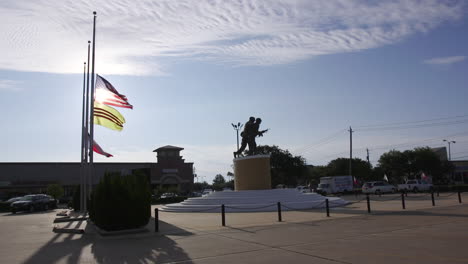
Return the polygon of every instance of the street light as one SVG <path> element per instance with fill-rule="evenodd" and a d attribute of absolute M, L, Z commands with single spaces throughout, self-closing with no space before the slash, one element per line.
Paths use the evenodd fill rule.
<path fill-rule="evenodd" d="M 449 161 L 451 161 L 451 143 L 454 143 L 455 145 L 456 141 L 452 141 L 444 139 L 443 140 L 443 141 L 448 143 L 449 152 L 448 150 L 449 156 Z"/>
<path fill-rule="evenodd" d="M 243 127 L 243 123 L 242 125 L 239 121 L 238 124 L 236 124 L 232 123 L 233 128 L 236 130 L 237 134 L 237 152 L 239 149 L 239 130 Z"/>

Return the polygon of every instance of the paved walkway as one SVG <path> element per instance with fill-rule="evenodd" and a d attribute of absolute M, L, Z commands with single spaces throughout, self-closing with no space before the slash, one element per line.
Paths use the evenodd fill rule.
<path fill-rule="evenodd" d="M 168 213 L 160 212 L 160 232 L 155 234 L 153 218 L 148 226 L 151 231 L 145 234 L 131 235 L 115 237 L 100 237 L 85 221 L 66 225 L 86 227 L 86 235 L 68 234 L 56 234 L 52 232 L 53 222 L 56 212 L 21 213 L 16 215 L 5 213 L 0 214 L 0 260 L 2 264 L 16 263 L 282 263 L 468 263 L 468 251 L 464 249 L 468 243 L 468 204 L 459 204 L 456 196 L 438 197 L 434 208 L 429 197 L 421 195 L 415 195 L 407 200 L 406 210 L 401 210 L 401 202 L 396 195 L 386 195 L 376 199 L 396 199 L 388 201 L 371 201 L 372 214 L 368 214 L 365 201 L 353 204 L 344 209 L 331 209 L 331 217 L 326 217 L 324 210 L 301 212 L 283 212 L 283 222 L 277 222 L 277 212 L 261 213 L 232 213 L 226 215 L 226 227 L 221 227 L 221 215 L 212 213 Z M 463 194 L 463 200 L 468 203 L 468 194 Z"/>

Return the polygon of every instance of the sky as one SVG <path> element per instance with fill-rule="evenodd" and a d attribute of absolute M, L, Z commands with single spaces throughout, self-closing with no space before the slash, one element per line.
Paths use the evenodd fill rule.
<path fill-rule="evenodd" d="M 87 42 L 92 39 L 93 11 L 96 11 L 95 71 L 106 79 L 135 106 L 133 110 L 118 108 L 127 121 L 121 132 L 95 126 L 95 139 L 104 150 L 114 155 L 111 159 L 95 154 L 95 162 L 156 162 L 154 149 L 168 144 L 184 148 L 181 154 L 187 162 L 193 162 L 199 181 L 211 182 L 216 174 L 226 175 L 232 168 L 233 153 L 236 149 L 236 132 L 230 123 L 245 123 L 250 116 L 263 118 L 261 129 L 270 129 L 263 137 L 257 138 L 257 144 L 278 146 L 304 158 L 310 165 L 325 165 L 337 157 L 349 157 L 351 126 L 352 132 L 353 157 L 366 160 L 368 148 L 370 161 L 375 167 L 381 154 L 393 149 L 404 150 L 420 147 L 449 147 L 443 140 L 453 141 L 450 152 L 452 159 L 468 160 L 468 2 L 452 0 L 442 1 L 430 0 L 372 1 L 333 0 L 321 1 L 299 0 L 239 0 L 235 1 L 207 0 L 120 0 L 106 1 L 72 0 L 1 0 L 0 5 L 0 96 L 2 152 L 0 162 L 80 162 L 83 73 L 83 64 L 87 59 Z"/>

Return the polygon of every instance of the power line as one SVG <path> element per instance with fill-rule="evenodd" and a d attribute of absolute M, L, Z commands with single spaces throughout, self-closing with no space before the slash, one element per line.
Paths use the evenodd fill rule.
<path fill-rule="evenodd" d="M 443 120 L 460 118 L 468 116 L 468 113 L 467 115 L 463 115 L 448 117 L 439 118 L 433 119 L 429 119 L 416 121 L 400 122 L 384 124 L 376 125 L 371 125 L 357 126 L 354 128 L 363 128 L 380 127 L 384 126 L 384 127 L 388 126 L 392 126 L 406 124 L 410 124 L 421 123 L 425 122 Z"/>
<path fill-rule="evenodd" d="M 324 145 L 332 141 L 336 138 L 342 134 L 346 131 L 345 129 L 341 129 L 335 133 L 324 138 L 314 143 L 301 148 L 296 149 L 295 153 L 296 152 L 302 154 L 302 155 L 309 152 L 314 149 L 322 145 Z"/>
<path fill-rule="evenodd" d="M 451 121 L 435 123 L 421 124 L 402 126 L 391 126 L 376 128 L 368 128 L 360 129 L 358 130 L 362 132 L 373 131 L 395 130 L 405 129 L 416 128 L 431 127 L 438 126 L 455 125 L 459 124 L 468 123 L 468 120 L 459 120 L 457 121 Z"/>
<path fill-rule="evenodd" d="M 402 147 L 420 145 L 426 142 L 436 141 L 440 141 L 444 138 L 449 137 L 453 137 L 461 135 L 467 135 L 468 131 L 463 131 L 465 132 L 461 132 L 449 135 L 422 140 L 418 141 L 409 142 L 398 144 L 383 145 L 368 149 L 372 151 L 381 149 L 402 148 Z M 344 156 L 347 152 L 348 151 L 343 151 L 341 152 L 325 156 L 324 159 L 327 159 L 333 157 L 340 156 Z M 363 151 L 367 148 L 365 147 L 361 148 L 355 148 L 352 150 L 357 151 Z M 429 144 L 431 145 L 438 144 L 434 142 L 435 143 Z"/>

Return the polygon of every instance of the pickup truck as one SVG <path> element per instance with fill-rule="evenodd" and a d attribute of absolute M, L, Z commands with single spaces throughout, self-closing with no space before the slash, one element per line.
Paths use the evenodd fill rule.
<path fill-rule="evenodd" d="M 422 191 L 428 191 L 433 189 L 433 185 L 429 183 L 422 182 L 421 180 L 407 180 L 405 184 L 399 184 L 398 186 L 398 190 L 401 191 L 411 191 L 415 192 Z"/>

